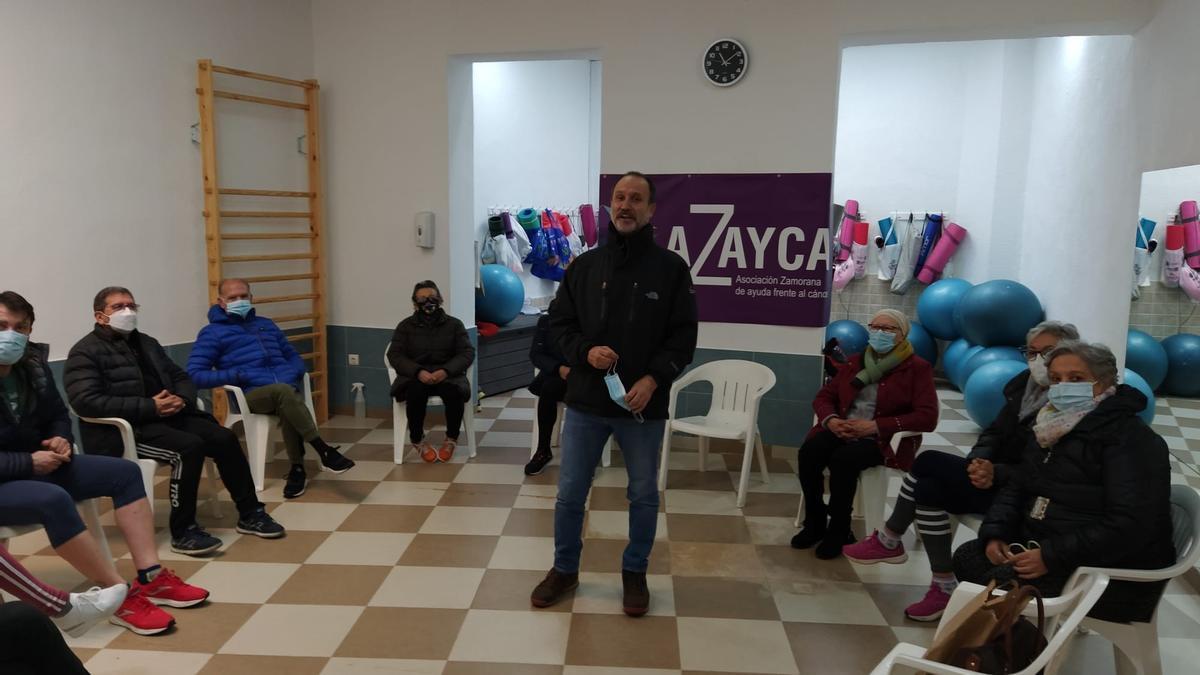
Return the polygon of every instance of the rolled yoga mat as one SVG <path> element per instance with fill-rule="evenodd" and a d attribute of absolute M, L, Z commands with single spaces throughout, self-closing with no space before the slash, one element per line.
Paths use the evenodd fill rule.
<path fill-rule="evenodd" d="M 917 277 L 922 283 L 930 284 L 941 278 L 944 269 L 949 260 L 966 237 L 969 231 L 955 223 L 950 223 L 945 228 Z"/>
<path fill-rule="evenodd" d="M 865 221 L 855 221 L 854 226 L 854 235 L 851 258 L 854 266 L 854 278 L 861 278 L 865 275 L 867 266 L 868 250 L 869 223 Z"/>
<path fill-rule="evenodd" d="M 1185 239 L 1184 226 L 1177 224 L 1167 225 L 1166 250 L 1163 257 L 1163 284 L 1168 287 L 1175 287 L 1179 286 L 1180 272 L 1183 262 Z"/>
<path fill-rule="evenodd" d="M 854 235 L 854 223 L 858 220 L 859 205 L 856 200 L 848 199 L 845 206 L 843 218 L 839 230 L 839 243 L 840 247 L 838 253 L 837 262 L 841 262 L 846 260 L 851 257 Z"/>
<path fill-rule="evenodd" d="M 878 279 L 889 282 L 894 276 L 899 257 L 900 248 L 895 225 L 891 217 L 878 221 L 878 226 L 881 234 L 875 240 L 876 246 L 880 249 L 879 259 Z"/>
<path fill-rule="evenodd" d="M 1180 222 L 1184 229 L 1185 238 L 1184 255 L 1184 262 L 1193 269 L 1200 268 L 1200 220 L 1196 201 L 1191 200 L 1180 203 Z"/>
<path fill-rule="evenodd" d="M 579 207 L 583 232 L 583 238 L 586 245 L 590 248 L 596 245 L 598 237 L 598 230 L 596 220 L 595 212 L 591 204 L 584 204 Z"/>
<path fill-rule="evenodd" d="M 516 214 L 516 218 L 521 227 L 527 231 L 538 229 L 541 225 L 540 215 L 533 208 L 523 208 Z"/>
<path fill-rule="evenodd" d="M 914 270 L 914 275 L 924 267 L 926 261 L 941 235 L 943 217 L 939 214 L 926 214 L 922 237 L 922 243 L 919 250 Z"/>
<path fill-rule="evenodd" d="M 508 211 L 504 211 L 501 215 L 503 227 L 506 237 L 511 239 L 515 237 L 512 224 L 512 219 L 511 215 Z"/>

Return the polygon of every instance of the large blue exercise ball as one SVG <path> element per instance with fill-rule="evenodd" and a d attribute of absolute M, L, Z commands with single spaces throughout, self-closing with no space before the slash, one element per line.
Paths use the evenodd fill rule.
<path fill-rule="evenodd" d="M 1027 331 L 1043 320 L 1044 314 L 1040 301 L 1030 289 L 1016 281 L 1006 280 L 993 280 L 976 285 L 965 292 L 955 308 L 955 323 L 962 336 L 974 344 L 985 346 L 1023 346 Z"/>
<path fill-rule="evenodd" d="M 476 319 L 500 325 L 506 325 L 518 315 L 524 305 L 525 291 L 522 281 L 512 270 L 500 264 L 485 264 L 480 269 L 481 289 L 476 288 Z"/>
<path fill-rule="evenodd" d="M 979 345 L 969 344 L 965 351 L 958 357 L 952 368 L 947 374 L 952 384 L 961 391 L 964 389 L 966 381 L 961 375 L 963 367 L 968 361 L 985 348 Z"/>
<path fill-rule="evenodd" d="M 919 321 L 931 335 L 939 339 L 951 341 L 961 337 L 954 321 L 955 310 L 962 297 L 973 286 L 970 282 L 955 278 L 947 278 L 935 282 L 922 292 L 917 304 L 917 316 Z"/>
<path fill-rule="evenodd" d="M 1160 343 L 1147 333 L 1134 329 L 1130 329 L 1127 336 L 1126 367 L 1141 376 L 1153 390 L 1157 390 L 1162 384 L 1168 373 L 1168 359 L 1167 352 Z"/>
<path fill-rule="evenodd" d="M 914 322 L 910 324 L 910 330 L 907 338 L 911 344 L 916 354 L 931 364 L 931 366 L 936 364 L 938 353 L 937 343 L 922 324 Z"/>
<path fill-rule="evenodd" d="M 1015 376 L 1027 368 L 1026 363 L 1007 360 L 1000 360 L 984 364 L 975 370 L 967 381 L 963 389 L 968 415 L 979 426 L 985 428 L 990 425 L 1005 404 L 1004 387 Z"/>
<path fill-rule="evenodd" d="M 1168 357 L 1168 371 L 1162 387 L 1168 394 L 1189 397 L 1200 395 L 1200 335 L 1181 333 L 1164 339 L 1161 343 Z"/>
<path fill-rule="evenodd" d="M 1155 415 L 1155 397 L 1152 389 L 1148 382 L 1140 375 L 1129 368 L 1124 368 L 1123 383 L 1135 388 L 1147 397 L 1147 406 L 1139 413 L 1139 417 L 1148 425 L 1152 423 Z"/>
<path fill-rule="evenodd" d="M 957 376 L 960 382 L 964 384 L 969 381 L 974 371 L 988 363 L 1004 360 L 1013 361 L 1027 365 L 1026 361 L 1019 350 L 1012 347 L 1001 346 L 983 348 L 968 358 L 960 362 L 957 371 Z"/>
<path fill-rule="evenodd" d="M 950 378 L 951 372 L 967 349 L 971 348 L 971 344 L 964 338 L 960 338 L 951 342 L 942 353 L 941 358 L 942 368 L 946 375 Z"/>
<path fill-rule="evenodd" d="M 837 320 L 828 324 L 825 333 L 825 340 L 836 338 L 840 347 L 847 356 L 862 353 L 866 349 L 868 341 L 868 332 L 866 328 L 857 322 L 850 320 Z"/>

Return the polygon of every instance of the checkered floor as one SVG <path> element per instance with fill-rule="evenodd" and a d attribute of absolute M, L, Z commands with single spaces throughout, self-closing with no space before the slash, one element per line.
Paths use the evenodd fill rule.
<path fill-rule="evenodd" d="M 625 478 L 617 451 L 613 467 L 601 470 L 591 497 L 580 587 L 574 598 L 548 610 L 531 610 L 527 596 L 551 562 L 556 465 L 534 479 L 523 476 L 534 402 L 525 392 L 486 399 L 476 421 L 480 445 L 477 460 L 443 465 L 392 464 L 391 420 L 334 418 L 323 433 L 359 464 L 340 477 L 317 473 L 303 498 L 285 503 L 281 495 L 282 460 L 271 464 L 263 500 L 290 532 L 284 540 L 266 541 L 234 533 L 232 505 L 223 500 L 223 518 L 215 519 L 203 504 L 200 519 L 227 543 L 220 555 L 204 561 L 170 554 L 164 534 L 161 556 L 182 576 L 213 591 L 212 603 L 175 613 L 179 626 L 169 635 L 142 638 L 105 623 L 71 643 L 93 674 L 390 673 L 865 673 L 898 640 L 927 644 L 933 627 L 904 620 L 902 608 L 922 595 L 929 580 L 926 557 L 909 533 L 910 561 L 903 565 L 856 566 L 844 560 L 825 562 L 788 546 L 799 486 L 793 472 L 794 450 L 777 447 L 768 485 L 755 475 L 746 508 L 736 509 L 734 487 L 740 456 L 710 454 L 707 471 L 699 471 L 695 452 L 674 456 L 649 577 L 653 596 L 650 616 L 634 620 L 621 614 L 619 564 L 626 528 Z M 1174 582 L 1159 615 L 1165 672 L 1191 672 L 1200 655 L 1200 597 Z M 1162 402 L 1158 421 L 1180 459 L 1176 480 L 1195 483 L 1200 476 L 1182 464 L 1193 460 L 1191 431 L 1200 432 L 1200 403 Z M 11 541 L 11 547 L 37 575 L 64 588 L 81 586 L 81 578 L 48 550 L 44 534 L 36 533 Z M 926 447 L 960 452 L 979 430 L 964 416 L 961 395 L 945 391 L 942 422 Z M 1078 639 L 1068 673 L 1112 673 L 1111 650 L 1098 635 Z M 110 541 L 124 575 L 133 575 L 127 553 L 107 513 Z M 162 481 L 157 496 L 159 525 L 166 516 Z"/>

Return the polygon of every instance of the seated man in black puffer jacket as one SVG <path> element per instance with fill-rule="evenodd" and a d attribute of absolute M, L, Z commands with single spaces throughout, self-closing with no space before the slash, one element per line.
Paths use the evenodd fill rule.
<path fill-rule="evenodd" d="M 1047 357 L 1050 379 L 1049 402 L 1038 414 L 1023 460 L 995 499 L 976 540 L 966 543 L 955 552 L 954 567 L 959 580 L 981 583 L 1014 579 L 1034 585 L 1046 595 L 1057 595 L 1076 568 L 1083 566 L 1155 570 L 1175 563 L 1171 516 L 1169 454 L 1164 440 L 1138 418 L 1148 399 L 1133 387 L 1116 384 L 1116 359 L 1106 346 L 1064 341 Z M 1089 616 L 1111 622 L 1150 621 L 1166 582 L 1113 581 Z"/>

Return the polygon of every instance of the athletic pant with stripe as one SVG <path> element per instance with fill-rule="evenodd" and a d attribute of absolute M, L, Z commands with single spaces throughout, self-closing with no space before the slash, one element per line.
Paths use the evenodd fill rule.
<path fill-rule="evenodd" d="M 185 412 L 153 423 L 140 425 L 136 428 L 137 450 L 140 457 L 154 459 L 171 465 L 169 492 L 171 507 L 169 523 L 172 536 L 178 539 L 191 525 L 196 524 L 196 502 L 203 464 L 206 458 L 213 458 L 222 481 L 229 492 L 241 516 L 244 517 L 263 506 L 257 499 L 248 462 L 235 434 L 217 423 L 215 419 L 206 413 L 190 413 Z"/>
<path fill-rule="evenodd" d="M 47 585 L 35 577 L 2 546 L 0 546 L 0 589 L 10 594 L 48 616 L 58 616 L 64 613 L 69 603 L 69 593 Z"/>

